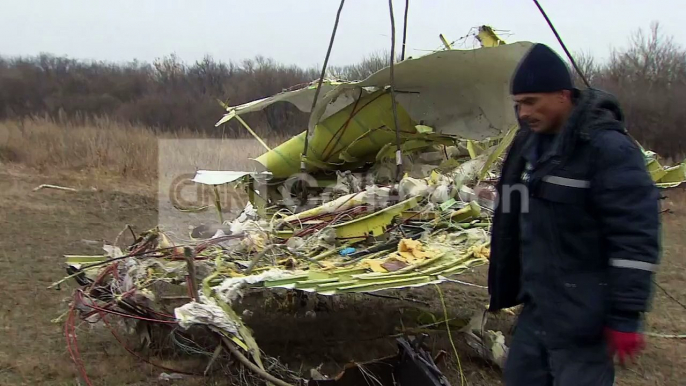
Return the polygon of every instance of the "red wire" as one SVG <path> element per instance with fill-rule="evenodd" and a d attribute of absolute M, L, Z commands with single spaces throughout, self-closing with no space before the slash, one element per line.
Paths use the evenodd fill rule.
<path fill-rule="evenodd" d="M 67 312 L 67 316 L 65 321 L 64 330 L 65 338 L 67 346 L 67 349 L 70 355 L 70 357 L 75 364 L 77 364 L 71 345 L 71 337 L 69 327 L 69 325 L 74 308 L 71 306 Z M 78 371 L 78 366 L 77 369 Z"/>
<path fill-rule="evenodd" d="M 145 311 L 149 312 L 153 314 L 172 319 L 176 318 L 172 315 L 171 315 L 164 313 L 156 312 L 155 310 L 145 307 Z M 132 288 L 132 289 L 121 294 L 121 298 L 125 298 L 128 297 L 133 294 L 137 291 L 137 287 Z M 98 312 L 95 310 L 83 316 L 83 319 L 87 319 L 90 316 Z M 111 303 L 107 303 L 106 307 L 114 306 L 115 304 Z"/>
<path fill-rule="evenodd" d="M 75 329 L 75 301 L 73 301 L 67 316 L 67 319 L 65 323 L 65 335 L 67 343 L 67 348 L 69 352 L 70 356 L 83 380 L 89 386 L 93 386 L 88 376 L 81 358 L 81 356 L 78 350 L 78 344 Z"/>
<path fill-rule="evenodd" d="M 351 216 L 356 216 L 364 213 L 369 209 L 365 206 L 359 206 L 357 207 L 350 208 L 338 213 L 329 213 L 317 216 L 332 215 L 332 214 L 337 215 L 332 220 L 317 224 L 299 231 L 294 234 L 295 237 L 301 237 L 309 235 L 330 225 L 334 225 L 340 217 L 348 215 Z"/>
<path fill-rule="evenodd" d="M 78 289 L 74 295 L 74 299 L 68 311 L 64 331 L 66 340 L 67 350 L 81 377 L 88 386 L 93 386 L 88 376 L 78 348 L 78 344 L 76 334 L 76 306 L 77 302 L 96 311 L 86 313 L 85 318 L 97 313 L 115 338 L 125 350 L 140 360 L 146 363 L 161 369 L 181 374 L 197 376 L 202 374 L 181 371 L 156 364 L 149 361 L 139 355 L 125 345 L 108 321 L 105 315 L 107 313 L 114 315 L 145 321 L 166 324 L 178 324 L 174 321 L 148 318 L 124 313 L 97 306 L 93 302 L 89 304 L 84 303 L 84 292 Z M 98 276 L 95 281 L 88 286 L 91 290 L 95 286 L 100 284 L 109 273 L 116 279 L 120 279 L 117 268 L 119 263 L 115 262 L 103 270 Z M 128 257 L 134 256 L 142 251 L 146 245 L 141 245 L 129 254 Z M 214 243 L 208 242 L 196 248 L 196 252 L 200 252 Z M 170 318 L 175 317 L 149 309 L 147 311 L 157 315 Z M 136 287 L 122 294 L 123 298 L 135 293 Z M 170 248 L 164 248 L 154 252 L 160 252 Z M 212 240 L 219 243 L 222 240 Z M 114 304 L 107 304 L 106 306 L 114 306 Z"/>
<path fill-rule="evenodd" d="M 154 363 L 140 356 L 132 350 L 123 342 L 110 324 L 107 320 L 105 316 L 101 314 L 101 318 L 108 328 L 114 337 L 127 352 L 134 356 L 138 359 L 155 367 L 168 371 L 181 374 L 188 375 L 196 376 L 201 374 L 182 371 L 170 368 L 160 365 Z"/>
<path fill-rule="evenodd" d="M 151 309 L 147 309 L 147 311 L 157 315 L 173 319 L 175 319 L 175 316 L 163 313 L 157 312 Z"/>
<path fill-rule="evenodd" d="M 125 292 L 120 295 L 122 299 L 123 298 L 128 297 L 134 293 L 135 293 L 137 289 L 138 288 L 134 287 L 128 291 Z"/>
<path fill-rule="evenodd" d="M 175 316 L 164 313 L 157 312 L 154 310 L 147 307 L 141 307 L 147 312 L 164 317 L 172 319 L 175 319 Z M 135 293 L 136 288 L 131 289 L 133 290 L 127 291 L 127 293 L 131 292 L 131 294 Z M 123 298 L 126 293 L 122 295 Z"/>
<path fill-rule="evenodd" d="M 110 324 L 106 318 L 105 313 L 119 314 L 102 308 L 84 304 L 83 301 L 83 295 L 79 290 L 68 312 L 65 324 L 65 334 L 67 345 L 67 349 L 81 377 L 88 386 L 93 386 L 88 376 L 80 354 L 78 350 L 77 340 L 75 330 L 75 317 L 76 311 L 75 306 L 77 301 L 84 305 L 95 309 L 98 313 L 101 319 L 121 346 L 128 352 L 140 360 L 158 368 L 176 373 L 195 376 L 201 374 L 182 371 L 156 364 L 143 358 L 128 347 L 121 339 Z M 150 320 L 163 323 L 166 321 L 154 320 Z M 123 316 L 131 317 L 129 314 Z"/>
<path fill-rule="evenodd" d="M 167 321 L 167 320 L 147 318 L 129 314 L 119 312 L 111 310 L 104 309 L 96 306 L 89 305 L 87 306 L 98 311 L 107 313 L 123 317 L 134 319 L 151 322 L 166 324 L 177 324 L 177 321 Z"/>
<path fill-rule="evenodd" d="M 92 283 L 91 287 L 94 285 L 99 284 L 101 284 L 100 283 L 112 269 L 112 266 L 114 265 L 110 265 L 102 271 L 96 278 L 94 282 Z"/>
<path fill-rule="evenodd" d="M 168 324 L 177 324 L 177 321 L 169 321 L 158 319 L 147 318 L 135 315 L 128 314 L 102 308 L 93 304 L 86 304 L 81 301 L 81 303 L 85 306 L 99 311 L 104 312 L 123 317 L 126 317 L 145 321 L 161 323 Z M 79 295 L 77 295 L 79 300 L 83 300 L 83 295 L 81 291 L 79 291 Z"/>
<path fill-rule="evenodd" d="M 115 279 L 119 280 L 120 278 L 118 271 L 118 262 L 115 262 L 113 265 L 113 273 L 112 273 L 115 278 Z"/>

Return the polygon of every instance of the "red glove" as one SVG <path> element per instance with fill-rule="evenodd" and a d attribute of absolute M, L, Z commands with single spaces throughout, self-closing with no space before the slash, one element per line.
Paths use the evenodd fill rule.
<path fill-rule="evenodd" d="M 635 332 L 630 333 L 622 332 L 606 328 L 605 333 L 612 355 L 617 354 L 620 364 L 624 365 L 624 361 L 627 356 L 634 360 L 635 356 L 645 347 L 644 339 L 642 334 Z"/>

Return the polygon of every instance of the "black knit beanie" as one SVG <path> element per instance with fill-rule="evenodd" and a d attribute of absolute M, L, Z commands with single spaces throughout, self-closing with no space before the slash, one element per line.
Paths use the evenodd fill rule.
<path fill-rule="evenodd" d="M 526 93 L 543 93 L 564 90 L 570 90 L 574 88 L 572 78 L 569 70 L 564 61 L 552 50 L 547 46 L 543 44 L 535 44 L 519 64 L 511 83 L 511 92 L 513 95 Z"/>

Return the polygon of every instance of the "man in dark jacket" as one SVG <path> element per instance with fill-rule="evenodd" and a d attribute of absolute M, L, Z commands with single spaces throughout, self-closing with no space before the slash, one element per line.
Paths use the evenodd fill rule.
<path fill-rule="evenodd" d="M 516 326 L 504 372 L 506 386 L 606 386 L 614 383 L 613 353 L 622 361 L 628 356 L 632 357 L 644 346 L 641 331 L 642 313 L 647 311 L 651 290 L 651 279 L 658 262 L 659 248 L 659 223 L 658 192 L 646 169 L 642 152 L 625 130 L 622 113 L 614 96 L 594 89 L 575 90 L 568 67 L 550 48 L 537 43 L 521 62 L 512 80 L 511 88 L 520 127 L 506 158 L 498 185 L 499 203 L 493 220 L 491 257 L 489 272 L 490 311 L 494 311 L 524 304 Z"/>

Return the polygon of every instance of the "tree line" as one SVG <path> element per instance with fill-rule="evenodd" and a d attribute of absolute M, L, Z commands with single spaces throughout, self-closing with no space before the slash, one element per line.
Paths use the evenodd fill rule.
<path fill-rule="evenodd" d="M 214 135 L 241 136 L 246 133 L 234 123 L 217 130 L 214 125 L 224 111 L 219 102 L 235 105 L 264 97 L 311 82 L 319 77 L 319 69 L 285 65 L 261 56 L 237 62 L 220 62 L 208 56 L 193 63 L 185 63 L 173 54 L 146 64 L 136 61 L 121 64 L 78 60 L 46 54 L 30 57 L 0 57 L 0 119 L 19 119 L 36 116 L 47 116 L 55 119 L 82 120 L 90 117 L 105 116 L 113 120 L 149 126 L 162 130 L 192 129 Z M 686 50 L 661 31 L 658 24 L 653 23 L 648 31 L 639 30 L 630 37 L 626 47 L 613 50 L 608 60 L 597 62 L 591 55 L 577 54 L 577 62 L 592 86 L 610 91 L 619 98 L 626 116 L 628 130 L 639 142 L 665 156 L 679 157 L 686 153 L 686 140 L 682 135 L 686 122 L 686 110 L 682 107 L 686 96 Z M 307 125 L 307 115 L 288 104 L 277 103 L 247 119 L 261 135 L 287 135 L 299 133 Z M 341 79 L 362 79 L 388 64 L 388 53 L 380 52 L 368 56 L 359 63 L 345 66 L 330 67 L 328 76 Z"/>

